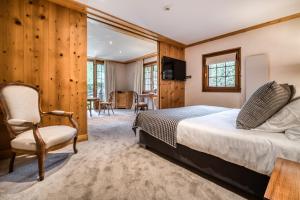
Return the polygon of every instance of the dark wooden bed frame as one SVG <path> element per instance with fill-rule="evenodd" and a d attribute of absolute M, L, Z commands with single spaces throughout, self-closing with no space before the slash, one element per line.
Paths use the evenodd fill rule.
<path fill-rule="evenodd" d="M 214 156 L 201 152 L 192 149 L 186 146 L 177 143 L 177 148 L 174 148 L 163 142 L 159 140 L 147 133 L 141 130 L 140 132 L 139 139 L 140 145 L 146 148 L 169 158 L 174 162 L 186 168 L 195 172 L 200 175 L 205 177 L 222 186 L 249 199 L 263 199 L 264 194 L 269 180 L 269 176 L 261 174 L 243 167 L 226 161 Z"/>

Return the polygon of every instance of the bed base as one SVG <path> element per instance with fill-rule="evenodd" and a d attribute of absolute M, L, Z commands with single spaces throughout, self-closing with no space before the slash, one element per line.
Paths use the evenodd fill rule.
<path fill-rule="evenodd" d="M 264 194 L 269 180 L 268 176 L 261 174 L 243 167 L 226 161 L 214 156 L 201 152 L 191 149 L 183 145 L 177 144 L 177 148 L 174 148 L 141 130 L 140 133 L 140 145 L 143 147 L 158 153 L 163 156 L 167 156 L 172 161 L 214 182 L 219 185 L 228 189 L 236 193 L 249 199 L 263 199 Z"/>

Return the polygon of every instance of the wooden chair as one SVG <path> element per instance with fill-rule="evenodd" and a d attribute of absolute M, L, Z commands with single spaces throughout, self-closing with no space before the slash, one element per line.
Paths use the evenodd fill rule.
<path fill-rule="evenodd" d="M 59 149 L 69 144 L 73 139 L 73 147 L 74 153 L 77 153 L 76 144 L 78 133 L 78 126 L 76 121 L 72 118 L 73 114 L 72 112 L 58 111 L 59 110 L 48 112 L 42 112 L 41 107 L 39 91 L 37 87 L 21 83 L 9 83 L 0 85 L 0 104 L 5 116 L 4 122 L 12 137 L 10 144 L 12 153 L 9 168 L 9 173 L 13 172 L 14 161 L 17 154 L 32 154 L 37 155 L 39 172 L 39 179 L 41 182 L 44 178 L 44 162 L 47 152 Z M 40 127 L 41 118 L 46 115 L 52 115 L 62 117 L 67 117 L 72 125 L 72 127 L 63 125 Z"/>
<path fill-rule="evenodd" d="M 148 103 L 143 101 L 145 100 L 142 98 L 140 98 L 139 94 L 136 92 L 132 93 L 134 94 L 134 103 L 135 113 L 138 113 L 139 109 L 144 110 L 148 110 Z"/>
<path fill-rule="evenodd" d="M 113 106 L 112 107 L 113 103 L 113 102 L 115 98 L 115 92 L 113 91 L 114 92 L 110 92 L 108 101 L 101 101 L 100 99 L 99 107 L 99 111 L 98 115 L 100 115 L 102 107 L 104 110 L 104 114 L 105 112 L 106 108 L 108 112 L 108 115 L 110 115 L 110 111 L 108 110 L 111 110 L 114 115 Z"/>

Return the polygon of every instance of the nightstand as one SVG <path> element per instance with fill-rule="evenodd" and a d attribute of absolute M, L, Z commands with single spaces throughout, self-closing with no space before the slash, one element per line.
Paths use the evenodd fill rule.
<path fill-rule="evenodd" d="M 275 166 L 274 168 L 264 196 L 266 199 L 275 200 L 300 200 L 300 163 L 295 162 L 279 158 L 276 161 Z"/>

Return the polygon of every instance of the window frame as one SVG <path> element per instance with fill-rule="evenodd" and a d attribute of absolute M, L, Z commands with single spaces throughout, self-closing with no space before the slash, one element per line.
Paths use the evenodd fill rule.
<path fill-rule="evenodd" d="M 202 92 L 225 92 L 240 93 L 241 91 L 241 46 L 237 48 L 229 49 L 225 50 L 202 55 Z M 235 73 L 235 86 L 233 87 L 213 87 L 209 86 L 209 80 L 208 73 L 209 67 L 206 63 L 206 59 L 210 57 L 220 56 L 221 55 L 231 54 L 232 53 L 236 53 Z"/>
<path fill-rule="evenodd" d="M 95 85 L 94 97 L 97 97 L 101 99 L 101 100 L 105 100 L 103 99 L 107 98 L 105 95 L 105 88 L 104 89 L 104 94 L 101 95 L 104 95 L 104 96 L 102 96 L 101 98 L 98 92 L 98 66 L 96 65 L 100 64 L 98 65 L 103 65 L 104 69 L 103 68 L 104 72 L 104 87 L 105 87 L 105 70 L 104 61 L 100 60 L 95 60 L 94 67 L 94 79 L 95 77 L 94 81 Z"/>
<path fill-rule="evenodd" d="M 94 98 L 98 97 L 97 90 L 98 85 L 97 80 L 97 64 L 103 64 L 104 66 L 104 62 L 103 60 L 91 59 L 87 59 L 87 62 L 92 62 L 93 64 L 93 97 L 96 97 Z"/>
<path fill-rule="evenodd" d="M 154 71 L 153 69 L 156 64 L 157 68 L 158 71 L 158 68 L 157 61 L 153 61 L 153 62 L 144 63 L 143 66 L 143 92 L 147 92 L 146 93 L 150 92 L 154 92 L 154 80 L 153 71 Z M 151 90 L 146 90 L 145 87 L 145 68 L 151 66 Z M 157 70 L 157 79 L 158 79 L 158 75 L 159 73 Z M 158 87 L 158 84 L 157 82 L 157 86 Z M 158 82 L 158 80 L 156 81 Z M 157 90 L 159 89 L 157 88 Z"/>

